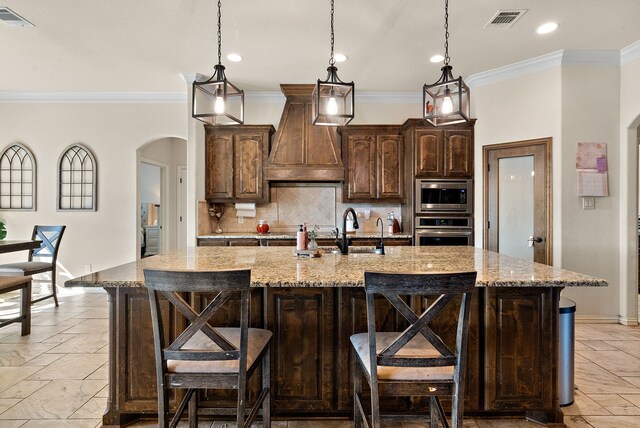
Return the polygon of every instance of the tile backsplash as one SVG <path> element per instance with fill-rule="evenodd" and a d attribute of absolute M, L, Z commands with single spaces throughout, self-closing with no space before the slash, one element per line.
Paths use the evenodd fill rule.
<path fill-rule="evenodd" d="M 402 228 L 401 209 L 400 204 L 357 203 L 342 203 L 342 186 L 338 184 L 305 184 L 299 185 L 293 184 L 271 185 L 270 203 L 256 205 L 256 217 L 243 217 L 241 224 L 233 204 L 224 204 L 224 211 L 220 223 L 220 228 L 224 232 L 255 232 L 259 220 L 266 220 L 270 227 L 270 232 L 287 233 L 295 233 L 298 225 L 307 222 L 308 227 L 319 226 L 321 232 L 328 232 L 337 226 L 341 229 L 343 211 L 350 206 L 357 211 L 361 230 L 368 233 L 374 233 L 380 230 L 375 224 L 378 217 L 382 218 L 385 222 L 385 234 L 387 230 L 386 218 L 388 212 L 393 212 L 395 218 L 399 220 Z M 199 201 L 198 210 L 198 235 L 210 235 L 218 226 L 217 221 L 209 215 L 207 201 Z M 365 218 L 367 210 L 370 218 Z"/>

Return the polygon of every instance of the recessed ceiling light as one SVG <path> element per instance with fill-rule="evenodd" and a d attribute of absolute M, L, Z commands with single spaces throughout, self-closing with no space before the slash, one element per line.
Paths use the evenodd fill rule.
<path fill-rule="evenodd" d="M 346 61 L 349 58 L 345 55 L 340 53 L 336 53 L 335 55 L 334 53 L 334 58 L 337 63 L 341 63 Z"/>
<path fill-rule="evenodd" d="M 554 22 L 550 22 L 542 25 L 537 28 L 536 32 L 539 34 L 546 34 L 554 31 L 558 28 L 558 24 Z"/>
<path fill-rule="evenodd" d="M 436 55 L 435 55 L 430 58 L 430 62 L 434 63 L 438 63 L 443 61 L 445 57 L 439 54 L 438 54 Z"/>
<path fill-rule="evenodd" d="M 243 57 L 240 55 L 235 53 L 231 53 L 226 56 L 226 58 L 230 61 L 235 62 L 239 62 L 243 60 Z"/>

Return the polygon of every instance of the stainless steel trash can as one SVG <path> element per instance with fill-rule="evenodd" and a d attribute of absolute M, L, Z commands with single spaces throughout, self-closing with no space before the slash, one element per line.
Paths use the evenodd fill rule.
<path fill-rule="evenodd" d="M 574 400 L 574 351 L 575 329 L 575 318 L 576 306 L 575 302 L 561 296 L 559 304 L 559 341 L 558 352 L 559 356 L 558 361 L 558 374 L 559 402 L 560 406 L 567 406 L 573 404 Z"/>

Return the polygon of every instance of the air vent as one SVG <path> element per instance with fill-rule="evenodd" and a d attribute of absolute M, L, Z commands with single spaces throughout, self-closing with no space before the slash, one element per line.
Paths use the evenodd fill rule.
<path fill-rule="evenodd" d="M 518 21 L 521 17 L 528 10 L 524 9 L 525 10 L 499 10 L 489 21 L 483 28 L 509 28 Z"/>
<path fill-rule="evenodd" d="M 0 21 L 4 22 L 6 25 L 15 26 L 21 27 L 34 26 L 33 24 L 14 12 L 10 9 L 6 7 L 0 7 Z"/>

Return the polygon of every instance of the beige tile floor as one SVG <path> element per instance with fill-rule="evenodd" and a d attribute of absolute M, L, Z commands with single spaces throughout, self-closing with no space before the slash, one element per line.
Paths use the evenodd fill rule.
<path fill-rule="evenodd" d="M 0 428 L 67 427 L 99 427 L 107 396 L 107 363 L 108 329 L 107 298 L 105 293 L 86 293 L 79 289 L 62 289 L 59 309 L 54 307 L 51 301 L 45 301 L 33 306 L 32 334 L 21 338 L 18 323 L 0 329 Z M 640 328 L 608 324 L 577 324 L 576 329 L 576 349 L 575 372 L 576 385 L 575 404 L 564 409 L 567 427 L 619 428 L 640 427 Z M 346 428 L 352 426 L 349 421 L 310 422 L 306 421 L 277 421 L 272 426 L 279 428 Z M 534 427 L 539 426 L 522 420 L 508 420 L 468 419 L 464 425 L 471 428 L 508 427 Z M 18 295 L 6 294 L 0 297 L 0 317 L 17 312 Z M 207 422 L 200 426 L 221 428 L 223 424 Z M 135 427 L 156 426 L 154 422 L 140 422 Z M 419 426 L 405 423 L 406 428 Z"/>

